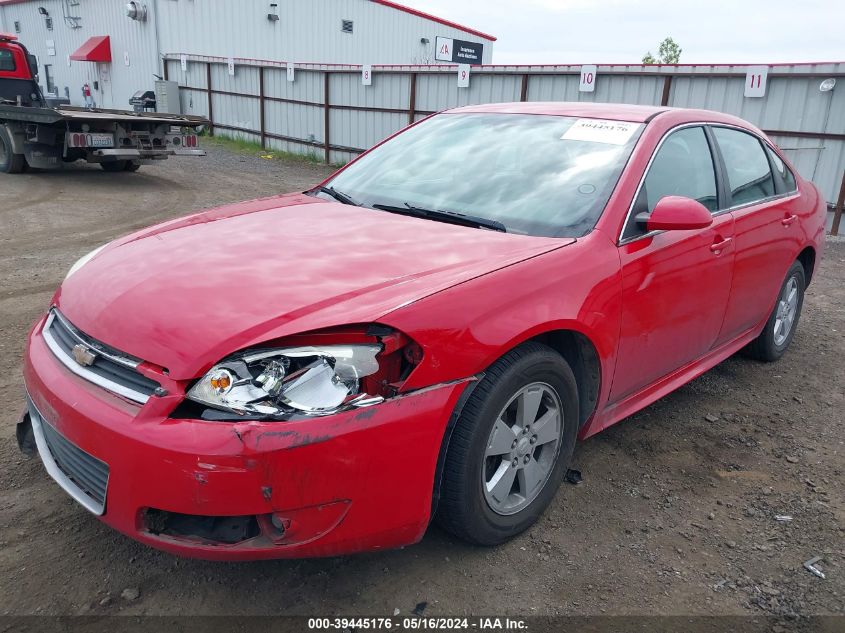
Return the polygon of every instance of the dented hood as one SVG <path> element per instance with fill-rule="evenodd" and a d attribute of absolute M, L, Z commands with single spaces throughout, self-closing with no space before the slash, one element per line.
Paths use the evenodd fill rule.
<path fill-rule="evenodd" d="M 114 242 L 64 282 L 57 296 L 58 307 L 79 329 L 113 347 L 169 369 L 175 379 L 193 378 L 224 356 L 240 349 L 282 336 L 336 325 L 373 322 L 387 313 L 466 280 L 570 243 L 572 239 L 527 237 L 459 226 L 345 205 L 298 194 L 231 205 L 153 227 Z"/>

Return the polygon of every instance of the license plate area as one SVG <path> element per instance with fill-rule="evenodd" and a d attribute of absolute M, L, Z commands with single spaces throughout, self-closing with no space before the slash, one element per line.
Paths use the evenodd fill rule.
<path fill-rule="evenodd" d="M 114 136 L 110 133 L 83 133 L 67 132 L 67 146 L 71 148 L 110 148 L 114 147 Z"/>

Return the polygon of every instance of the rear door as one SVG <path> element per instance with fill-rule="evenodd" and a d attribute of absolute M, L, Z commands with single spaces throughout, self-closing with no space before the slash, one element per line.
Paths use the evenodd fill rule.
<path fill-rule="evenodd" d="M 797 192 L 794 178 L 786 165 L 762 140 L 750 132 L 736 128 L 713 125 L 711 129 L 723 161 L 727 186 L 727 199 L 722 205 L 732 213 L 735 222 L 734 235 L 736 251 L 732 289 L 719 341 L 724 342 L 733 339 L 764 321 L 769 315 L 786 273 L 794 258 L 801 228 L 791 207 Z"/>
<path fill-rule="evenodd" d="M 648 168 L 628 217 L 619 246 L 622 271 L 622 321 L 616 368 L 610 396 L 611 403 L 618 402 L 705 354 L 711 349 L 721 328 L 730 292 L 733 264 L 733 218 L 729 212 L 719 212 L 719 182 L 709 139 L 702 125 L 680 127 L 668 133 L 661 142 Z M 658 200 L 667 195 L 678 195 L 698 200 L 714 214 L 712 226 L 698 230 L 646 232 L 634 219 L 638 213 L 652 211 Z"/>

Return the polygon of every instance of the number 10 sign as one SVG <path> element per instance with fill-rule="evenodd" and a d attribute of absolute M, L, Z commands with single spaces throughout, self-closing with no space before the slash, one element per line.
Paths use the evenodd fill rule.
<path fill-rule="evenodd" d="M 597 71 L 596 65 L 582 65 L 581 70 L 579 88 L 579 92 L 595 92 L 595 82 Z"/>
<path fill-rule="evenodd" d="M 768 66 L 748 66 L 746 75 L 744 97 L 764 97 L 766 90 Z"/>

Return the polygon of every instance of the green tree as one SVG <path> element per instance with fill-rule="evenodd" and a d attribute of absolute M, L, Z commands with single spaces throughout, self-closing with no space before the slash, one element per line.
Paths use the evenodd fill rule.
<path fill-rule="evenodd" d="M 667 37 L 659 44 L 658 51 L 658 56 L 656 59 L 649 50 L 642 59 L 642 64 L 675 64 L 679 63 L 682 50 L 678 44 L 674 41 L 672 37 Z"/>

